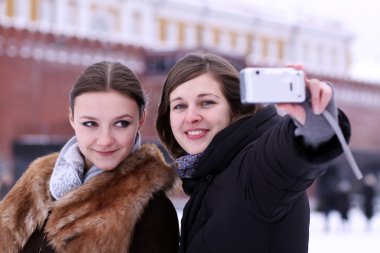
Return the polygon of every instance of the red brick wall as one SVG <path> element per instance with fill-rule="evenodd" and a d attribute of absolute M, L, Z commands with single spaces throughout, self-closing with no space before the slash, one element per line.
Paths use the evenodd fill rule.
<path fill-rule="evenodd" d="M 0 72 L 1 76 L 0 97 L 1 114 L 4 118 L 4 122 L 0 127 L 0 134 L 1 138 L 0 147 L 5 156 L 10 157 L 9 149 L 13 140 L 23 135 L 30 134 L 63 135 L 67 135 L 71 133 L 70 125 L 68 123 L 68 92 L 72 84 L 79 73 L 80 68 L 61 64 L 42 62 L 38 62 L 30 59 L 26 60 L 18 58 L 0 57 Z"/>
<path fill-rule="evenodd" d="M 48 60 L 46 50 L 65 50 L 69 52 L 73 50 L 77 52 L 85 51 L 89 55 L 98 53 L 102 56 L 98 60 L 104 60 L 108 57 L 112 57 L 112 60 L 124 60 L 129 61 L 142 59 L 142 49 L 116 44 L 105 44 L 98 41 L 90 41 L 86 39 L 72 38 L 65 38 L 60 36 L 10 28 L 0 27 L 0 115 L 4 115 L 3 121 L 0 125 L 0 154 L 8 161 L 12 163 L 12 143 L 23 136 L 28 135 L 36 135 L 61 136 L 64 140 L 73 134 L 68 118 L 68 97 L 69 91 L 78 76 L 85 66 L 81 61 L 75 64 L 69 61 L 62 63 L 57 60 Z M 25 45 L 42 48 L 44 56 L 33 57 L 33 53 L 29 52 L 28 56 L 22 56 L 21 49 Z M 141 71 L 137 62 L 134 66 L 137 72 Z M 12 47 L 17 53 L 12 54 Z"/>

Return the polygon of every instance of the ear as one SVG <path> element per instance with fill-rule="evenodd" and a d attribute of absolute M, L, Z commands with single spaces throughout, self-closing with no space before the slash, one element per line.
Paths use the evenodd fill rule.
<path fill-rule="evenodd" d="M 73 129 L 75 129 L 74 126 L 74 118 L 73 120 L 74 115 L 73 110 L 72 112 L 71 108 L 69 108 L 69 120 L 71 125 Z"/>
<path fill-rule="evenodd" d="M 143 126 L 144 126 L 147 114 L 146 110 L 144 110 L 140 119 L 139 120 L 139 129 L 140 131 Z"/>

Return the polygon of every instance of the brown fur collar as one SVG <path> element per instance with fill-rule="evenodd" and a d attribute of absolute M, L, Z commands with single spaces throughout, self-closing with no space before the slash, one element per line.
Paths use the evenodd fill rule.
<path fill-rule="evenodd" d="M 43 226 L 45 219 L 50 215 L 45 228 L 51 243 L 57 252 L 127 252 L 129 247 L 135 225 L 142 213 L 144 208 L 154 193 L 161 190 L 167 191 L 172 187 L 175 177 L 173 170 L 165 163 L 162 155 L 156 146 L 151 144 L 146 144 L 136 153 L 130 156 L 114 170 L 105 172 L 94 178 L 88 183 L 68 194 L 58 201 L 53 201 L 49 189 L 49 180 L 58 154 L 54 154 L 35 160 L 9 193 L 0 204 L 0 249 L 1 253 L 17 252 L 21 249 L 36 228 Z"/>

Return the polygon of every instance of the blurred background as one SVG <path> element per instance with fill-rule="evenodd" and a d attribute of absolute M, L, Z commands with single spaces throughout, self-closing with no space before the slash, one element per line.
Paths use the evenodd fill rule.
<path fill-rule="evenodd" d="M 88 65 L 101 60 L 121 61 L 135 71 L 144 85 L 150 99 L 148 118 L 143 130 L 143 142 L 159 143 L 154 126 L 160 91 L 165 77 L 172 65 L 188 51 L 205 50 L 217 53 L 227 58 L 239 69 L 249 66 L 283 66 L 288 63 L 303 63 L 308 76 L 331 82 L 335 85 L 338 104 L 350 118 L 352 126 L 352 137 L 350 145 L 358 164 L 365 176 L 365 180 L 357 181 L 343 157 L 309 189 L 312 209 L 324 223 L 320 227 L 323 232 L 335 229 L 334 221 L 329 223 L 329 217 L 339 217 L 343 224 L 349 224 L 351 216 L 360 217 L 367 228 L 378 218 L 379 205 L 380 145 L 380 115 L 380 72 L 376 61 L 380 62 L 375 24 L 379 24 L 370 5 L 348 3 L 338 0 L 333 7 L 330 1 L 264 0 L 217 1 L 183 0 L 0 0 L 0 114 L 3 118 L 0 127 L 0 199 L 17 180 L 32 160 L 39 156 L 59 150 L 73 133 L 68 120 L 68 92 L 81 71 Z M 179 190 L 173 194 L 179 213 L 185 197 Z M 361 13 L 361 21 L 354 20 L 350 10 Z"/>

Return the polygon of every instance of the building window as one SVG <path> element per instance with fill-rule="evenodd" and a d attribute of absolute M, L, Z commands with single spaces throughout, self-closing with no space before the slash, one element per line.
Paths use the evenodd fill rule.
<path fill-rule="evenodd" d="M 306 63 L 309 63 L 310 61 L 309 57 L 310 47 L 307 41 L 305 41 L 302 46 L 302 61 Z"/>
<path fill-rule="evenodd" d="M 178 29 L 177 25 L 173 22 L 169 22 L 168 25 L 168 34 L 167 32 L 168 37 L 168 41 L 171 46 L 176 46 L 178 42 Z"/>
<path fill-rule="evenodd" d="M 168 36 L 167 32 L 168 33 L 167 29 L 168 25 L 168 21 L 165 19 L 160 19 L 158 20 L 159 30 L 159 39 L 162 43 L 163 42 L 167 41 L 168 37 Z"/>
<path fill-rule="evenodd" d="M 40 15 L 40 7 L 47 3 L 45 2 L 47 1 L 42 1 L 42 3 L 40 3 L 36 0 L 31 0 L 30 13 L 30 19 L 33 21 L 37 21 Z"/>
<path fill-rule="evenodd" d="M 281 61 L 283 61 L 285 58 L 285 43 L 284 41 L 279 39 L 277 42 L 277 58 Z"/>
<path fill-rule="evenodd" d="M 233 50 L 234 49 L 237 47 L 237 33 L 235 32 L 230 32 L 230 46 Z"/>
<path fill-rule="evenodd" d="M 147 74 L 166 74 L 172 67 L 178 59 L 175 56 L 171 55 L 161 55 L 159 56 L 148 56 L 145 70 Z"/>
<path fill-rule="evenodd" d="M 218 46 L 220 45 L 221 35 L 221 31 L 217 28 L 213 28 L 212 31 L 213 37 L 212 35 L 213 44 L 214 46 Z"/>
<path fill-rule="evenodd" d="M 56 1 L 54 0 L 42 0 L 39 6 L 36 6 L 37 10 L 38 8 L 38 13 L 36 13 L 36 20 L 39 20 L 43 22 L 50 23 L 54 23 L 55 13 L 55 9 Z M 37 3 L 37 0 L 35 0 L 33 1 Z M 32 21 L 33 19 L 33 12 L 32 14 Z"/>
<path fill-rule="evenodd" d="M 339 61 L 338 58 L 339 60 L 338 56 L 338 52 L 337 48 L 333 47 L 331 50 L 331 66 L 337 70 L 336 68 L 339 66 L 337 66 Z"/>
<path fill-rule="evenodd" d="M 203 45 L 203 35 L 204 29 L 203 25 L 199 24 L 196 27 L 196 39 L 197 45 L 198 47 L 202 47 Z"/>
<path fill-rule="evenodd" d="M 317 48 L 317 64 L 319 65 L 323 65 L 323 55 L 324 51 L 322 45 L 319 45 Z"/>
<path fill-rule="evenodd" d="M 7 4 L 6 0 L 0 0 L 0 16 L 5 16 L 6 14 L 6 4 Z"/>
<path fill-rule="evenodd" d="M 6 0 L 6 15 L 9 17 L 13 17 L 14 15 L 14 0 Z"/>
<path fill-rule="evenodd" d="M 178 42 L 180 47 L 183 47 L 185 45 L 186 35 L 186 27 L 185 23 L 181 22 L 179 22 L 178 25 Z"/>
<path fill-rule="evenodd" d="M 254 38 L 252 34 L 247 34 L 246 37 L 246 53 L 247 55 L 251 55 L 253 52 L 253 44 Z"/>
<path fill-rule="evenodd" d="M 78 3 L 74 1 L 70 1 L 68 4 L 67 9 L 66 22 L 68 26 L 72 28 L 79 24 L 79 10 Z"/>
<path fill-rule="evenodd" d="M 98 8 L 94 7 L 91 15 L 90 22 L 90 28 L 92 32 L 108 33 L 113 31 L 113 17 L 111 12 L 103 8 Z"/>
<path fill-rule="evenodd" d="M 264 37 L 262 37 L 261 40 L 261 53 L 262 59 L 267 59 L 269 54 L 269 42 L 270 42 L 268 38 Z"/>
<path fill-rule="evenodd" d="M 140 12 L 138 11 L 134 11 L 132 15 L 132 32 L 134 36 L 140 36 L 142 33 L 142 16 Z"/>
<path fill-rule="evenodd" d="M 185 28 L 185 46 L 189 48 L 189 47 L 192 48 L 196 45 L 196 34 L 195 25 L 187 24 Z"/>
<path fill-rule="evenodd" d="M 112 7 L 108 9 L 108 15 L 110 18 L 112 22 L 111 28 L 113 28 L 112 32 L 120 32 L 120 22 L 121 24 L 120 17 L 120 13 L 119 9 Z"/>
<path fill-rule="evenodd" d="M 346 69 L 347 71 L 347 67 L 351 66 L 352 64 L 351 52 L 350 51 L 348 48 L 346 48 L 344 57 L 345 59 L 345 63 Z"/>
<path fill-rule="evenodd" d="M 13 17 L 26 20 L 28 18 L 29 18 L 27 10 L 29 9 L 29 2 L 26 2 L 25 4 L 25 0 L 6 0 L 6 15 L 9 17 Z"/>
<path fill-rule="evenodd" d="M 92 31 L 101 32 L 106 32 L 110 30 L 109 25 L 106 18 L 105 17 L 101 15 L 97 15 L 95 14 L 92 19 L 91 24 L 91 29 Z"/>

